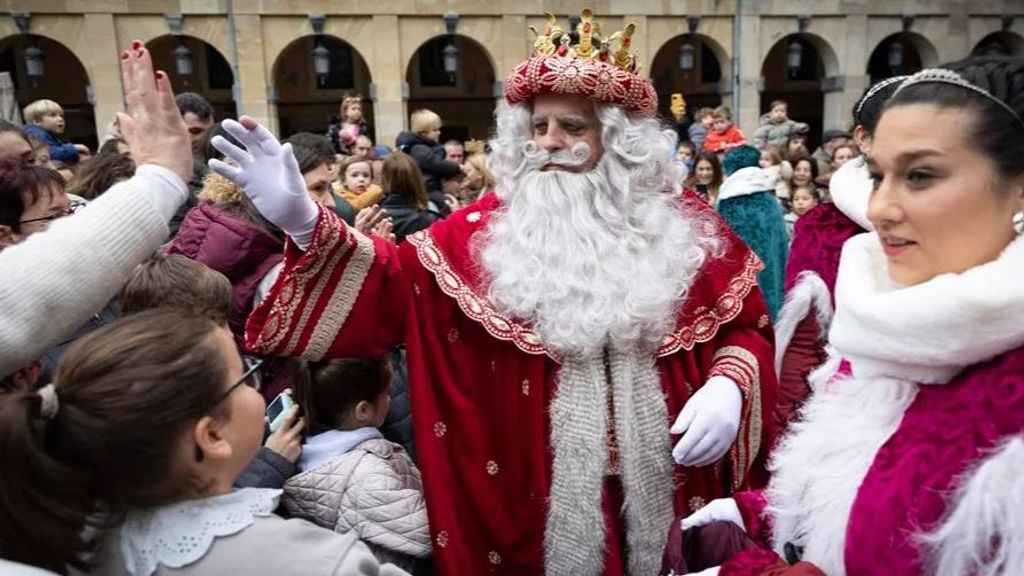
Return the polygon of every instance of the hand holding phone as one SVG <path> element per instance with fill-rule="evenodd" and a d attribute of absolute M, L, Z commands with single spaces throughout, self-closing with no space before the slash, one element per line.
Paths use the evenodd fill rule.
<path fill-rule="evenodd" d="M 273 434 L 283 424 L 290 409 L 294 406 L 294 402 L 288 392 L 281 392 L 270 404 L 267 408 L 266 413 L 269 430 Z"/>

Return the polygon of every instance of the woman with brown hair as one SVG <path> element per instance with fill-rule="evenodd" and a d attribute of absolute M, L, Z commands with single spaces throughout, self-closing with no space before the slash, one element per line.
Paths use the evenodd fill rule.
<path fill-rule="evenodd" d="M 90 334 L 70 350 L 59 367 L 56 383 L 36 392 L 22 391 L 0 396 L 0 448 L 4 472 L 0 481 L 0 541 L 4 558 L 64 573 L 72 566 L 99 575 L 280 574 L 401 574 L 391 566 L 380 567 L 364 544 L 352 536 L 339 535 L 298 520 L 285 520 L 273 514 L 280 491 L 249 488 L 235 491 L 231 485 L 259 449 L 262 439 L 265 405 L 259 393 L 247 385 L 254 370 L 245 371 L 229 331 L 210 320 L 175 310 L 152 310 L 128 317 Z"/>
<path fill-rule="evenodd" d="M 387 196 L 381 205 L 393 221 L 393 231 L 397 241 L 402 242 L 406 236 L 427 228 L 438 220 L 443 219 L 440 208 L 429 201 L 425 184 L 419 168 L 411 156 L 401 152 L 396 152 L 385 158 L 382 169 L 382 184 Z"/>

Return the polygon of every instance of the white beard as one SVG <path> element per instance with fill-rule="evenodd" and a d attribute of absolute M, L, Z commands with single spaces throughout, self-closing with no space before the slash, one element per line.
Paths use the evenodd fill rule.
<path fill-rule="evenodd" d="M 490 299 L 502 312 L 530 324 L 545 344 L 562 356 L 590 356 L 601 353 L 604 348 L 653 350 L 672 329 L 678 312 L 713 240 L 701 237 L 694 213 L 682 203 L 677 191 L 663 192 L 655 185 L 635 184 L 626 167 L 606 153 L 595 169 L 585 173 L 540 170 L 547 164 L 580 165 L 589 154 L 585 146 L 553 157 L 530 141 L 523 145 L 523 163 L 497 189 L 504 203 L 474 244 L 487 279 Z M 629 190 L 617 189 L 611 182 L 630 182 Z"/>

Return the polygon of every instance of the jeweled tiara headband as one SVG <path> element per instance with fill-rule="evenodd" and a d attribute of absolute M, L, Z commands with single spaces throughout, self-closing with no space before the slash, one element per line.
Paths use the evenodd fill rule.
<path fill-rule="evenodd" d="M 881 81 L 872 86 L 859 103 L 855 111 L 857 124 L 860 124 L 860 116 L 863 109 L 867 102 L 877 95 L 882 89 L 895 83 L 903 82 L 910 76 L 903 75 L 889 78 Z"/>
<path fill-rule="evenodd" d="M 932 69 L 925 69 L 907 78 L 894 92 L 893 97 L 901 91 L 914 84 L 931 83 L 937 83 L 952 84 L 979 94 L 997 104 L 1013 117 L 1024 128 L 1024 119 L 1006 103 L 986 90 L 973 84 L 954 71 L 940 68 Z"/>

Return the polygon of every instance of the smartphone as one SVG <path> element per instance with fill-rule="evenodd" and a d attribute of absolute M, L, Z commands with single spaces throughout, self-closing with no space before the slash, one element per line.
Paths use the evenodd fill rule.
<path fill-rule="evenodd" d="M 268 426 L 270 433 L 274 433 L 282 425 L 289 410 L 294 406 L 294 402 L 289 394 L 282 392 L 271 402 L 266 411 Z"/>
<path fill-rule="evenodd" d="M 701 195 L 706 198 L 708 195 L 708 191 L 709 189 L 707 184 L 697 183 L 695 186 L 695 190 Z"/>

